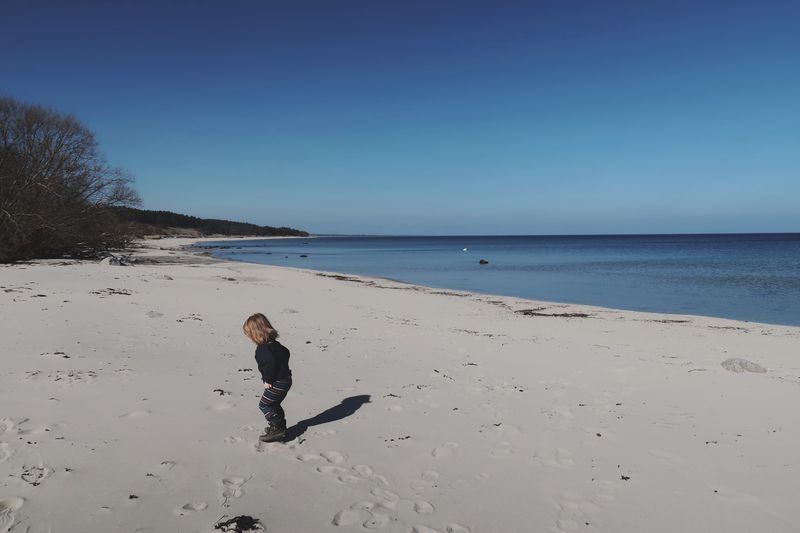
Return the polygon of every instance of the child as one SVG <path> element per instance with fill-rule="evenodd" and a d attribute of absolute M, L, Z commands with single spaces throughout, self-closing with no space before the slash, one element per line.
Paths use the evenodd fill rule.
<path fill-rule="evenodd" d="M 272 326 L 266 316 L 260 313 L 255 313 L 244 322 L 243 329 L 245 335 L 257 345 L 255 357 L 264 385 L 264 391 L 259 403 L 259 407 L 268 423 L 264 434 L 259 437 L 261 441 L 270 442 L 280 439 L 285 436 L 286 428 L 285 413 L 280 404 L 286 396 L 292 384 L 292 375 L 288 364 L 290 355 L 290 351 L 277 341 L 278 333 Z"/>

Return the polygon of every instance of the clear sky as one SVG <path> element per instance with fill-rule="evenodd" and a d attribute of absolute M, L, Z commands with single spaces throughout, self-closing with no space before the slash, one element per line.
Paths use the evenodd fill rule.
<path fill-rule="evenodd" d="M 497 234 L 725 232 L 800 231 L 800 2 L 608 1 L 399 0 L 251 1 L 69 1 L 3 0 L 0 15 L 0 93 L 72 113 L 95 131 L 109 160 L 133 173 L 145 208 L 295 227 L 321 233 L 448 234 Z"/>

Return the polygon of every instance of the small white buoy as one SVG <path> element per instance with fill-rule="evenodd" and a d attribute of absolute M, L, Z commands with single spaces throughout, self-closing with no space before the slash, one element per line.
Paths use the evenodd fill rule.
<path fill-rule="evenodd" d="M 463 251 L 464 252 L 468 251 L 468 248 L 463 248 L 462 252 Z"/>

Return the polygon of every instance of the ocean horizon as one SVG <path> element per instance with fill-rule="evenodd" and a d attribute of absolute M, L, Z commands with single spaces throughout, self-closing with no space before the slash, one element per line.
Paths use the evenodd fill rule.
<path fill-rule="evenodd" d="M 800 325 L 800 233 L 707 233 L 699 234 L 490 235 L 407 236 L 391 235 L 315 235 L 309 238 L 263 239 L 206 242 L 197 245 L 223 259 L 387 278 L 425 286 L 564 303 L 580 304 L 637 311 L 698 315 L 784 325 Z"/>

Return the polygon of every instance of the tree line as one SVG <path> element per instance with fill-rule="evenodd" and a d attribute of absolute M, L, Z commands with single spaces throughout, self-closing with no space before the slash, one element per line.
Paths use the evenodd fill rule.
<path fill-rule="evenodd" d="M 142 224 L 163 228 L 167 226 L 198 229 L 201 233 L 263 235 L 308 235 L 298 230 L 192 217 L 173 213 L 136 210 L 142 202 L 132 186 L 132 177 L 122 169 L 110 165 L 101 152 L 94 134 L 74 117 L 42 106 L 24 103 L 10 97 L 0 97 L 0 263 L 46 257 L 93 257 L 108 251 L 126 247 L 142 231 Z"/>
<path fill-rule="evenodd" d="M 194 230 L 204 235 L 229 235 L 268 236 L 308 236 L 307 232 L 287 227 L 262 226 L 249 223 L 217 219 L 206 219 L 177 213 L 169 211 L 136 209 L 131 207 L 116 207 L 112 210 L 119 219 L 133 224 L 135 232 L 142 235 L 149 234 L 162 234 L 166 229 L 177 228 L 181 229 Z"/>

